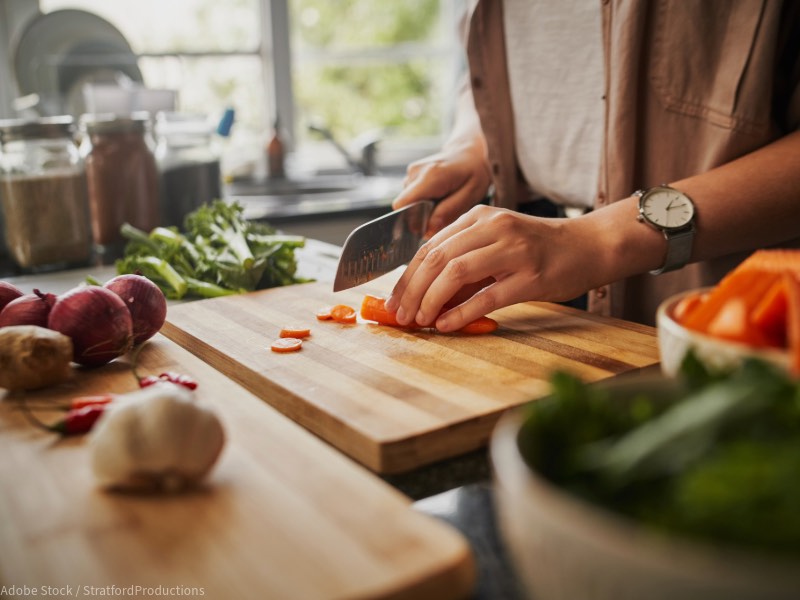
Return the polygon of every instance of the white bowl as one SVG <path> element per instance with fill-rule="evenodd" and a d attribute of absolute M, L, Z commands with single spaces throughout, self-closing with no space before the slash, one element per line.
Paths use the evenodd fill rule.
<path fill-rule="evenodd" d="M 737 367 L 746 357 L 759 357 L 788 370 L 789 366 L 789 357 L 787 351 L 758 348 L 713 337 L 687 329 L 674 320 L 674 308 L 684 297 L 706 291 L 701 289 L 682 292 L 663 301 L 657 310 L 656 320 L 661 369 L 664 374 L 671 377 L 676 375 L 686 354 L 690 349 L 694 349 L 696 356 L 708 367 L 714 369 L 724 369 Z"/>
<path fill-rule="evenodd" d="M 518 434 L 524 419 L 524 409 L 513 409 L 500 419 L 491 439 L 491 456 L 495 482 L 495 501 L 500 531 L 516 571 L 526 591 L 537 600 L 624 600 L 629 599 L 678 600 L 795 600 L 800 597 L 800 561 L 775 561 L 762 556 L 654 533 L 621 516 L 576 497 L 538 475 L 525 462 L 518 448 Z M 638 377 L 607 384 L 624 395 L 624 390 L 663 389 L 672 383 L 669 379 Z"/>

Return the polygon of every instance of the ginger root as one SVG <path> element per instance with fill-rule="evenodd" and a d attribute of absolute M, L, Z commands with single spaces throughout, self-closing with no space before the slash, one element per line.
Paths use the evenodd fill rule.
<path fill-rule="evenodd" d="M 5 388 L 10 391 L 29 390 L 37 389 L 65 382 L 72 377 L 71 361 L 73 350 L 70 338 L 58 332 L 42 327 L 30 325 L 17 325 L 0 328 L 0 388 Z"/>

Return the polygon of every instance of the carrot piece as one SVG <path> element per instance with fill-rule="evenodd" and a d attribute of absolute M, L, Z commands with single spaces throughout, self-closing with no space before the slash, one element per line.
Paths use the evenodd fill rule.
<path fill-rule="evenodd" d="M 733 298 L 740 298 L 743 302 L 748 315 L 767 291 L 780 277 L 780 273 L 762 270 L 755 268 L 748 268 L 743 270 L 737 269 L 728 274 L 709 294 L 707 299 L 687 316 L 683 325 L 690 329 L 708 333 L 709 326 L 726 303 Z"/>
<path fill-rule="evenodd" d="M 487 334 L 495 331 L 498 327 L 498 322 L 489 317 L 483 316 L 467 324 L 457 331 L 467 334 Z"/>
<path fill-rule="evenodd" d="M 754 308 L 751 319 L 753 324 L 761 330 L 772 345 L 779 348 L 785 348 L 787 344 L 787 312 L 788 308 L 787 287 L 791 283 L 787 283 L 786 278 L 792 276 L 786 273 L 780 280 L 775 282 L 762 299 Z"/>
<path fill-rule="evenodd" d="M 332 319 L 331 311 L 331 307 L 325 307 L 317 310 L 316 315 L 317 320 L 323 321 Z"/>
<path fill-rule="evenodd" d="M 352 307 L 342 304 L 331 307 L 331 315 L 334 321 L 347 324 L 351 324 L 356 322 L 356 311 Z"/>
<path fill-rule="evenodd" d="M 733 271 L 745 271 L 751 269 L 775 273 L 792 272 L 796 277 L 800 277 L 800 250 L 794 249 L 762 249 L 754 252 Z"/>
<path fill-rule="evenodd" d="M 401 326 L 398 322 L 395 314 L 386 310 L 385 305 L 385 299 L 380 297 L 366 294 L 362 302 L 360 313 L 363 319 L 376 322 L 380 324 L 397 327 L 414 328 L 423 328 L 415 322 L 405 326 Z M 488 317 L 481 317 L 463 327 L 458 332 L 470 334 L 481 334 L 490 333 L 496 330 L 498 326 L 496 321 Z"/>
<path fill-rule="evenodd" d="M 386 299 L 378 296 L 367 294 L 362 301 L 360 312 L 361 317 L 366 320 L 373 321 L 383 325 L 396 326 L 400 326 L 396 318 L 396 315 L 386 310 L 385 305 Z"/>
<path fill-rule="evenodd" d="M 716 337 L 759 347 L 767 345 L 766 338 L 760 330 L 753 326 L 749 318 L 750 312 L 744 299 L 739 297 L 732 297 L 726 301 L 708 325 L 706 331 L 710 335 Z"/>
<path fill-rule="evenodd" d="M 271 343 L 271 351 L 279 353 L 285 353 L 297 351 L 301 349 L 303 342 L 301 339 L 295 338 L 279 338 Z"/>
<path fill-rule="evenodd" d="M 677 303 L 673 309 L 672 316 L 677 323 L 684 323 L 690 314 L 701 305 L 707 298 L 706 294 L 698 292 L 690 294 L 684 297 Z"/>
<path fill-rule="evenodd" d="M 800 376 L 800 279 L 796 276 L 789 273 L 784 274 L 787 303 L 787 342 L 790 359 L 790 370 L 795 377 Z"/>
<path fill-rule="evenodd" d="M 282 328 L 279 334 L 279 337 L 284 338 L 297 338 L 301 339 L 310 336 L 311 332 L 310 328 L 300 325 L 294 325 L 290 326 L 286 326 Z"/>

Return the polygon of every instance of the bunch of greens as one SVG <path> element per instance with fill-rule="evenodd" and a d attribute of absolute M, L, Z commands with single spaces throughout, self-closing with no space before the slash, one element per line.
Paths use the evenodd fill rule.
<path fill-rule="evenodd" d="M 582 497 L 633 518 L 656 530 L 678 533 L 716 543 L 733 544 L 783 554 L 800 555 L 800 415 L 800 383 L 768 363 L 753 359 L 731 373 L 709 373 L 691 353 L 682 366 L 683 381 L 659 390 L 616 397 L 605 386 L 588 385 L 565 373 L 553 376 L 553 395 L 531 405 L 519 437 L 520 449 L 528 464 L 548 479 Z"/>
<path fill-rule="evenodd" d="M 243 207 L 237 203 L 229 204 L 219 199 L 186 215 L 184 233 L 173 227 L 158 227 L 147 233 L 127 224 L 122 226 L 122 234 L 127 240 L 123 258 L 116 262 L 118 273 L 140 273 L 155 282 L 169 299 L 179 299 L 185 296 L 214 297 L 303 282 L 296 274 L 297 265 L 294 250 L 304 246 L 305 239 L 297 236 L 281 235 L 267 224 L 246 220 L 243 216 Z"/>

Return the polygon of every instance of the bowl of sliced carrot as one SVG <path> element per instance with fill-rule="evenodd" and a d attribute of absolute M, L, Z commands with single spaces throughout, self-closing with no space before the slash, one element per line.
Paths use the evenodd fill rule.
<path fill-rule="evenodd" d="M 707 367 L 722 370 L 733 368 L 749 357 L 759 357 L 782 367 L 796 375 L 800 375 L 800 250 L 760 250 L 755 252 L 721 280 L 715 287 L 687 291 L 667 299 L 659 307 L 656 318 L 662 372 L 674 377 L 690 348 Z"/>

